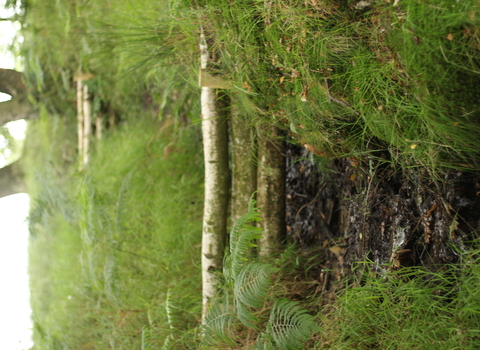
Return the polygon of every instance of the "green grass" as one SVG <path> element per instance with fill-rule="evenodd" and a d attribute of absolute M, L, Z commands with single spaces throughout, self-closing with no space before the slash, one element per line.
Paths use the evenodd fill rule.
<path fill-rule="evenodd" d="M 420 268 L 407 268 L 400 271 L 387 273 L 382 277 L 373 274 L 346 289 L 335 304 L 331 306 L 330 311 L 321 316 L 323 331 L 317 344 L 319 349 L 376 349 L 475 349 L 479 347 L 480 305 L 478 301 L 479 270 L 478 249 L 464 255 L 464 263 L 457 266 L 446 266 L 441 272 L 433 273 Z"/>
<path fill-rule="evenodd" d="M 263 2 L 239 1 L 234 5 L 211 1 L 205 3 L 206 21 L 221 57 L 221 70 L 234 81 L 238 89 L 235 93 L 248 100 L 244 113 L 250 116 L 253 104 L 259 113 L 255 113 L 258 119 L 268 118 L 293 132 L 293 137 L 302 143 L 308 142 L 330 155 L 340 156 L 365 153 L 377 149 L 388 149 L 395 160 L 407 166 L 421 165 L 436 169 L 473 167 L 478 157 L 479 113 L 478 99 L 480 82 L 479 56 L 478 8 L 475 1 L 465 1 L 460 4 L 452 0 L 423 2 L 412 0 L 399 2 L 399 8 L 380 1 L 362 12 L 333 1 L 316 1 L 308 3 L 271 1 L 266 8 Z"/>
<path fill-rule="evenodd" d="M 139 120 L 133 125 L 124 125 L 104 138 L 85 172 L 75 172 L 66 178 L 53 172 L 53 168 L 41 169 L 42 163 L 38 164 L 37 178 L 45 178 L 40 183 L 43 192 L 34 202 L 30 220 L 32 234 L 30 251 L 33 318 L 35 322 L 35 348 L 41 349 L 70 347 L 88 349 L 108 348 L 112 346 L 127 348 L 157 348 L 164 345 L 168 348 L 195 348 L 196 334 L 191 332 L 198 324 L 201 308 L 200 254 L 201 220 L 203 201 L 203 161 L 198 142 L 198 127 L 188 127 L 174 133 L 173 125 L 164 127 L 155 120 Z M 45 133 L 55 137 L 50 119 L 39 121 L 31 127 L 41 139 Z M 172 151 L 166 156 L 164 152 L 167 146 Z"/>
<path fill-rule="evenodd" d="M 33 102 L 41 108 L 41 118 L 29 125 L 24 161 L 33 204 L 30 216 L 31 240 L 31 278 L 35 349 L 79 348 L 84 349 L 184 349 L 200 347 L 200 247 L 203 184 L 199 126 L 199 90 L 197 86 L 199 25 L 203 26 L 217 60 L 211 71 L 233 81 L 236 107 L 252 124 L 274 123 L 286 130 L 292 142 L 308 143 L 327 156 L 368 156 L 379 150 L 386 150 L 397 167 L 427 166 L 436 175 L 450 168 L 469 169 L 479 166 L 480 10 L 475 0 L 400 0 L 398 8 L 387 2 L 377 2 L 365 10 L 354 10 L 354 1 L 197 1 L 36 1 L 28 3 L 23 31 L 25 40 L 21 50 Z M 381 276 L 371 275 L 348 288 L 328 310 L 319 310 L 315 287 L 310 284 L 319 256 L 308 258 L 291 248 L 274 264 L 282 268 L 273 285 L 282 291 L 267 296 L 267 305 L 280 297 L 294 297 L 320 319 L 323 330 L 306 348 L 361 349 L 411 349 L 478 349 L 478 258 L 475 252 L 465 255 L 462 265 L 436 273 L 415 270 Z M 73 77 L 78 70 L 96 75 L 87 84 L 95 97 L 94 109 L 105 117 L 112 112 L 123 122 L 117 129 L 108 131 L 103 139 L 94 143 L 91 161 L 85 171 L 78 171 L 76 153 L 76 87 Z M 255 335 L 245 332 L 244 345 L 253 344 Z"/>

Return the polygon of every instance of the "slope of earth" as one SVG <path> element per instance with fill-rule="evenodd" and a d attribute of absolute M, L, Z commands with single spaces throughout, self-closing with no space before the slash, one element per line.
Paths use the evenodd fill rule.
<path fill-rule="evenodd" d="M 329 167 L 320 167 L 317 159 L 305 149 L 289 144 L 287 148 L 287 239 L 296 242 L 306 250 L 317 249 L 324 250 L 324 260 L 318 275 L 318 281 L 324 292 L 330 289 L 331 281 L 338 281 L 350 273 L 358 261 L 369 261 L 372 269 L 380 273 L 406 266 L 423 266 L 435 270 L 446 264 L 459 262 L 461 253 L 468 250 L 468 242 L 478 237 L 480 204 L 480 175 L 478 171 L 466 172 L 455 170 L 446 173 L 441 180 L 423 168 L 398 169 L 381 153 L 364 159 L 346 158 L 330 161 Z"/>

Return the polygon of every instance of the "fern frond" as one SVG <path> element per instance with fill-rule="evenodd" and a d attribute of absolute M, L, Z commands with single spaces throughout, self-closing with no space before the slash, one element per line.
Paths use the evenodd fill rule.
<path fill-rule="evenodd" d="M 307 314 L 306 310 L 301 308 L 298 303 L 290 301 L 286 299 L 281 299 L 276 301 L 274 306 L 271 312 L 269 321 L 267 327 L 267 332 L 274 340 L 278 348 L 282 350 L 289 350 L 302 349 L 305 341 L 309 340 L 313 332 L 317 332 L 321 329 L 314 320 L 312 315 Z"/>
<path fill-rule="evenodd" d="M 280 270 L 268 264 L 256 263 L 250 263 L 242 268 L 235 280 L 234 285 L 234 293 L 235 311 L 239 320 L 246 326 L 254 329 L 258 329 L 257 324 L 258 320 L 249 310 L 247 306 L 254 308 L 259 308 L 263 306 L 264 300 L 268 293 L 271 284 L 270 275 Z"/>
<path fill-rule="evenodd" d="M 234 292 L 235 298 L 245 305 L 255 308 L 261 308 L 268 293 L 271 283 L 270 276 L 280 270 L 269 264 L 257 263 L 250 263 L 239 272 L 234 284 Z"/>
<path fill-rule="evenodd" d="M 257 336 L 256 346 L 256 350 L 276 350 L 273 344 L 273 342 L 269 337 L 268 335 L 264 333 L 260 333 L 258 337 Z"/>
<path fill-rule="evenodd" d="M 206 315 L 202 326 L 204 337 L 204 341 L 208 345 L 213 345 L 219 341 L 223 341 L 229 344 L 233 343 L 233 336 L 232 334 L 233 324 L 236 318 L 231 306 L 228 294 L 226 294 L 221 298 L 218 297 L 211 301 L 211 306 Z"/>
<path fill-rule="evenodd" d="M 231 282 L 235 280 L 237 275 L 246 264 L 248 260 L 248 252 L 250 247 L 255 247 L 254 240 L 261 238 L 262 229 L 247 224 L 262 220 L 254 198 L 255 192 L 250 199 L 247 213 L 236 220 L 231 229 L 230 234 L 230 254 L 228 254 L 224 263 L 224 273 L 226 280 Z"/>
<path fill-rule="evenodd" d="M 233 250 L 237 243 L 240 231 L 245 228 L 245 225 L 256 221 L 260 221 L 261 217 L 257 207 L 256 206 L 257 202 L 254 198 L 255 193 L 253 193 L 249 201 L 248 209 L 247 213 L 238 218 L 232 226 L 230 233 L 230 253 L 233 253 Z"/>
<path fill-rule="evenodd" d="M 244 227 L 240 230 L 236 244 L 232 247 L 229 259 L 227 261 L 228 264 L 225 273 L 227 280 L 234 281 L 238 276 L 243 267 L 247 265 L 249 259 L 248 258 L 249 250 L 251 247 L 255 247 L 254 240 L 261 238 L 262 228 L 253 227 L 248 225 L 244 225 Z"/>
<path fill-rule="evenodd" d="M 241 323 L 247 327 L 257 330 L 258 328 L 259 327 L 255 324 L 258 323 L 258 318 L 250 312 L 248 308 L 242 303 L 236 299 L 234 299 L 235 310 L 236 316 Z"/>

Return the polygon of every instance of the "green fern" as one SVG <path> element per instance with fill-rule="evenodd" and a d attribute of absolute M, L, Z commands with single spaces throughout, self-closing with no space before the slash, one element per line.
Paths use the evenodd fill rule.
<path fill-rule="evenodd" d="M 263 301 L 266 297 L 271 283 L 270 276 L 280 270 L 269 264 L 257 263 L 250 263 L 241 270 L 236 279 L 234 285 L 234 294 L 236 299 L 246 305 L 255 308 L 259 308 L 263 306 Z"/>
<path fill-rule="evenodd" d="M 289 350 L 302 349 L 304 345 L 303 343 L 309 339 L 310 339 L 312 333 L 320 330 L 320 328 L 314 320 L 312 316 L 308 314 L 306 310 L 302 308 L 295 302 L 285 299 L 281 299 L 276 301 L 270 315 L 270 318 L 267 327 L 267 332 L 274 340 L 278 348 L 282 350 Z"/>
<path fill-rule="evenodd" d="M 262 219 L 252 195 L 249 204 L 247 213 L 238 219 L 233 225 L 230 235 L 230 250 L 225 259 L 224 266 L 224 275 L 227 282 L 222 291 L 223 297 L 216 297 L 211 303 L 211 307 L 205 318 L 203 327 L 204 333 L 204 341 L 209 345 L 215 345 L 218 340 L 231 345 L 236 343 L 233 340 L 233 325 L 239 320 L 243 325 L 252 329 L 258 330 L 259 319 L 250 310 L 263 307 L 272 283 L 270 277 L 280 270 L 269 264 L 254 262 L 249 262 L 249 248 L 255 245 L 253 240 L 261 238 L 262 229 L 254 227 L 248 224 Z M 293 350 L 302 348 L 305 341 L 309 339 L 312 333 L 319 330 L 319 326 L 314 322 L 314 318 L 296 303 L 283 299 L 274 304 L 267 327 L 266 333 L 260 333 L 257 340 L 257 349 L 268 350 L 278 349 Z M 233 293 L 233 306 L 230 298 Z"/>
<path fill-rule="evenodd" d="M 264 333 L 260 333 L 257 339 L 256 344 L 256 349 L 259 350 L 276 350 L 273 344 L 273 342 L 270 338 L 268 334 Z"/>
<path fill-rule="evenodd" d="M 242 269 L 248 263 L 248 255 L 250 247 L 255 247 L 254 240 L 261 238 L 262 229 L 247 224 L 262 220 L 254 199 L 255 192 L 250 199 L 247 213 L 240 217 L 233 225 L 230 234 L 230 252 L 226 257 L 224 264 L 224 276 L 228 282 L 232 282 L 235 280 Z"/>
<path fill-rule="evenodd" d="M 214 345 L 217 341 L 222 341 L 228 344 L 233 344 L 233 325 L 236 318 L 232 310 L 232 308 L 228 294 L 224 294 L 220 301 L 218 297 L 213 300 L 210 308 L 205 317 L 202 327 L 204 335 L 204 341 L 209 345 Z"/>
<path fill-rule="evenodd" d="M 236 318 L 245 326 L 253 329 L 258 330 L 258 328 L 257 324 L 259 320 L 258 319 L 244 304 L 235 299 L 234 300 L 234 307 Z"/>

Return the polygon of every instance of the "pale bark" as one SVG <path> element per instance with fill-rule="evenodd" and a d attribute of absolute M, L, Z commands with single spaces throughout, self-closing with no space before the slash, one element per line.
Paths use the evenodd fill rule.
<path fill-rule="evenodd" d="M 263 220 L 259 222 L 263 230 L 263 238 L 259 240 L 258 245 L 259 256 L 267 256 L 277 252 L 285 235 L 285 176 L 286 166 L 284 152 L 284 147 L 281 132 L 276 126 L 272 125 L 271 126 L 261 127 L 258 140 L 258 159 L 259 157 L 257 186 L 258 190 L 257 195 L 258 206 L 262 214 Z"/>
<path fill-rule="evenodd" d="M 205 195 L 202 240 L 202 296 L 203 300 L 202 319 L 206 316 L 208 301 L 216 294 L 218 287 L 218 275 L 222 270 L 227 228 L 226 230 L 228 208 L 230 177 L 228 157 L 228 136 L 227 121 L 222 115 L 216 89 L 202 86 L 201 95 L 202 121 L 202 129 L 204 149 L 205 173 Z M 208 53 L 205 39 L 202 33 L 201 40 L 201 65 L 205 70 L 208 60 Z"/>
<path fill-rule="evenodd" d="M 249 125 L 245 117 L 243 117 L 235 107 L 236 103 L 232 102 L 231 120 L 232 152 L 232 191 L 231 220 L 234 222 L 247 211 L 250 198 L 257 188 L 256 144 L 256 140 L 254 128 Z"/>
<path fill-rule="evenodd" d="M 27 191 L 26 185 L 24 179 L 24 174 L 17 161 L 11 164 L 0 169 L 0 198 L 19 193 L 26 193 Z"/>
<path fill-rule="evenodd" d="M 84 118 L 83 139 L 83 148 L 82 163 L 84 167 L 88 164 L 89 158 L 90 139 L 91 135 L 92 123 L 92 103 L 89 96 L 88 89 L 87 85 L 83 85 L 83 114 Z"/>
<path fill-rule="evenodd" d="M 226 229 L 228 210 L 229 182 L 228 146 L 227 123 L 225 118 L 220 117 L 217 104 L 215 89 L 204 87 L 201 94 L 202 110 L 202 130 L 204 147 L 205 167 L 205 194 L 202 241 L 202 271 L 203 293 L 203 315 L 205 315 L 207 303 L 217 292 L 218 280 L 218 273 L 222 271 L 222 267 L 226 236 Z"/>
<path fill-rule="evenodd" d="M 83 104 L 83 84 L 81 80 L 77 80 L 77 116 L 78 150 L 78 154 L 81 155 L 83 154 L 83 127 L 84 123 Z"/>
<path fill-rule="evenodd" d="M 77 118 L 78 140 L 78 152 L 80 159 L 80 169 L 84 169 L 88 163 L 89 159 L 89 152 L 92 124 L 92 102 L 88 90 L 88 86 L 84 84 L 80 78 L 77 82 Z"/>
<path fill-rule="evenodd" d="M 98 112 L 95 118 L 95 136 L 99 141 L 102 137 L 103 131 L 103 120 Z"/>

